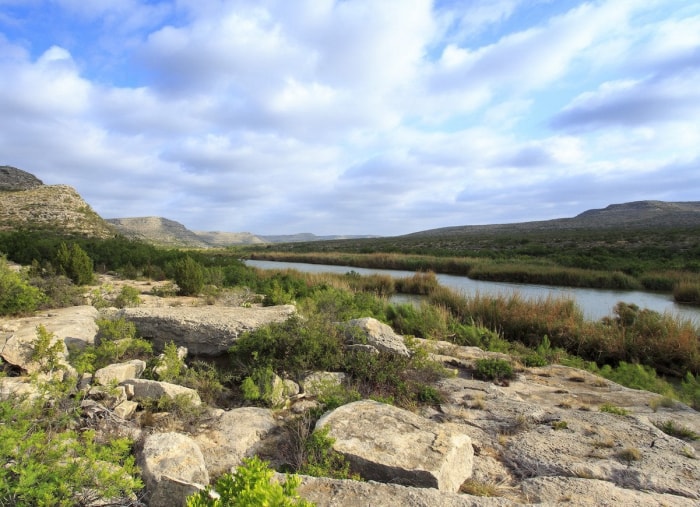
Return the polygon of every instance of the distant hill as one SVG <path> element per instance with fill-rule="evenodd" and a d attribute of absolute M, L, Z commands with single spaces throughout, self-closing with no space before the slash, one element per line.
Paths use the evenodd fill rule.
<path fill-rule="evenodd" d="M 45 185 L 37 178 L 29 173 L 10 166 L 0 166 L 0 230 L 24 229 L 29 230 L 50 230 L 68 234 L 74 234 L 97 237 L 106 237 L 113 236 L 115 232 L 82 198 L 73 187 L 65 185 Z"/>
<path fill-rule="evenodd" d="M 211 246 L 199 236 L 180 223 L 175 221 L 160 217 L 136 217 L 132 218 L 121 218 L 107 219 L 107 222 L 113 226 L 118 232 L 126 237 L 142 240 L 160 246 L 170 247 L 207 248 Z"/>
<path fill-rule="evenodd" d="M 305 242 L 324 241 L 335 240 L 352 239 L 375 238 L 380 236 L 362 235 L 330 235 L 320 236 L 310 233 L 297 233 L 299 234 L 283 235 L 272 235 L 258 236 L 267 242 L 272 243 L 282 243 Z"/>
<path fill-rule="evenodd" d="M 229 232 L 207 231 L 193 231 L 202 241 L 212 246 L 223 247 L 233 245 L 241 245 L 264 244 L 269 242 L 260 237 L 248 232 Z"/>
<path fill-rule="evenodd" d="M 498 233 L 584 229 L 680 227 L 695 226 L 700 226 L 700 202 L 670 202 L 649 200 L 610 205 L 602 209 L 592 209 L 584 212 L 572 218 L 564 218 L 541 221 L 502 224 L 455 226 L 421 231 L 401 236 L 405 238 L 436 237 L 441 237 L 489 233 Z"/>

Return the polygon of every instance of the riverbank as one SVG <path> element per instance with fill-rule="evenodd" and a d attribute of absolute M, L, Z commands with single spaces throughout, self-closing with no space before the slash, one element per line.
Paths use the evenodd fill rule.
<path fill-rule="evenodd" d="M 273 252 L 249 252 L 245 257 L 254 260 L 262 260 L 316 264 L 338 265 L 378 269 L 402 270 L 414 272 L 431 272 L 469 277 L 474 280 L 545 285 L 565 287 L 634 291 L 641 290 L 656 291 L 672 294 L 677 301 L 686 304 L 700 304 L 700 274 L 683 271 L 650 271 L 638 276 L 633 276 L 623 272 L 564 267 L 555 265 L 548 261 L 535 262 L 518 262 L 470 257 L 445 257 L 392 253 L 351 253 L 329 252 L 307 253 Z"/>

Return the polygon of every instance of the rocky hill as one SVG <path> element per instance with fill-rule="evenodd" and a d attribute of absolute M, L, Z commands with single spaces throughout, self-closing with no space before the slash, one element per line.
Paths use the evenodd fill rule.
<path fill-rule="evenodd" d="M 143 240 L 160 246 L 173 247 L 207 248 L 211 245 L 205 241 L 199 236 L 180 223 L 175 221 L 160 217 L 135 217 L 133 218 L 120 218 L 108 219 L 107 222 L 116 228 L 118 232 L 127 237 Z"/>
<path fill-rule="evenodd" d="M 440 237 L 489 233 L 514 233 L 535 231 L 585 229 L 678 227 L 700 226 L 700 201 L 690 202 L 670 202 L 647 200 L 618 204 L 613 204 L 601 209 L 592 209 L 584 212 L 572 218 L 565 218 L 517 223 L 447 227 L 422 231 L 409 234 L 401 237 Z"/>
<path fill-rule="evenodd" d="M 73 187 L 65 185 L 45 185 L 33 175 L 9 166 L 1 166 L 0 171 L 0 230 L 9 230 L 21 228 L 32 230 L 44 230 L 49 229 L 66 233 L 100 237 L 108 237 L 114 235 L 114 231 L 82 198 Z"/>
<path fill-rule="evenodd" d="M 264 239 L 249 232 L 231 232 L 209 231 L 193 231 L 203 241 L 209 245 L 219 247 L 223 247 L 231 245 L 241 245 L 264 244 L 268 242 Z"/>

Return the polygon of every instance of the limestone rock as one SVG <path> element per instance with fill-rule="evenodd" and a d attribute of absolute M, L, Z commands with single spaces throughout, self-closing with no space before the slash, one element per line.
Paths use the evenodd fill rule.
<path fill-rule="evenodd" d="M 174 507 L 184 506 L 187 497 L 209 482 L 209 475 L 207 471 L 202 453 L 195 441 L 189 437 L 178 433 L 156 433 L 146 437 L 139 458 L 143 478 L 150 498 L 149 507 Z"/>
<path fill-rule="evenodd" d="M 144 379 L 131 379 L 123 381 L 121 385 L 133 387 L 133 399 L 137 401 L 146 400 L 158 400 L 165 396 L 174 399 L 179 396 L 188 396 L 194 405 L 201 405 L 201 400 L 196 390 L 170 383 Z"/>
<path fill-rule="evenodd" d="M 305 376 L 300 383 L 304 393 L 310 396 L 315 396 L 322 393 L 326 389 L 341 386 L 345 380 L 346 374 L 342 372 L 314 372 Z"/>
<path fill-rule="evenodd" d="M 295 313 L 295 307 L 291 305 L 252 308 L 211 306 L 193 307 L 125 308 L 118 314 L 135 324 L 140 335 L 154 343 L 156 349 L 162 349 L 166 343 L 171 341 L 180 346 L 186 347 L 190 354 L 214 356 L 226 352 L 241 334 L 273 322 L 283 322 Z"/>
<path fill-rule="evenodd" d="M 32 189 L 43 185 L 43 182 L 30 173 L 24 171 L 11 166 L 2 165 L 4 166 L 0 166 L 0 191 L 19 191 Z"/>
<path fill-rule="evenodd" d="M 385 506 L 418 507 L 502 507 L 518 505 L 508 499 L 498 498 L 476 497 L 450 492 L 440 491 L 435 489 L 410 487 L 396 484 L 384 484 L 371 481 L 364 482 L 349 480 L 342 480 L 316 477 L 302 476 L 302 482 L 297 491 L 301 497 L 315 503 L 316 507 L 380 507 Z M 283 482 L 284 478 L 278 475 L 278 479 Z"/>
<path fill-rule="evenodd" d="M 210 428 L 194 437 L 202 451 L 208 472 L 214 477 L 229 471 L 241 464 L 244 457 L 249 457 L 257 453 L 261 448 L 265 439 L 270 436 L 273 431 L 278 428 L 278 424 L 269 409 L 253 407 L 245 407 L 223 412 L 210 424 Z"/>
<path fill-rule="evenodd" d="M 39 370 L 40 365 L 30 360 L 34 344 L 37 338 L 37 327 L 42 324 L 49 333 L 53 333 L 55 342 L 63 342 L 64 346 L 63 358 L 67 357 L 67 345 L 75 345 L 94 344 L 95 339 L 98 329 L 95 321 L 99 315 L 97 310 L 91 306 L 78 306 L 52 310 L 29 317 L 11 319 L 7 318 L 0 320 L 0 356 L 6 362 L 20 368 L 27 373 L 34 373 Z"/>
<path fill-rule="evenodd" d="M 94 375 L 94 383 L 100 385 L 107 386 L 113 382 L 118 384 L 126 380 L 131 379 L 139 378 L 145 369 L 146 363 L 141 360 L 136 359 L 127 362 L 109 365 L 96 371 Z"/>
<path fill-rule="evenodd" d="M 131 419 L 135 413 L 138 407 L 138 403 L 129 400 L 125 400 L 115 406 L 113 410 L 114 414 L 123 419 Z"/>
<path fill-rule="evenodd" d="M 395 333 L 391 327 L 371 317 L 354 319 L 341 324 L 345 332 L 346 341 L 351 344 L 362 344 L 371 345 L 381 352 L 392 353 L 408 357 L 410 354 L 405 344 L 402 336 Z"/>
<path fill-rule="evenodd" d="M 362 400 L 342 406 L 322 417 L 318 422 L 316 428 L 330 427 L 329 436 L 335 439 L 334 449 L 347 457 L 353 467 L 365 478 L 381 482 L 431 488 L 455 492 L 472 473 L 473 451 L 471 438 L 454 426 L 439 424 L 403 409 L 369 400 Z"/>
<path fill-rule="evenodd" d="M 29 381 L 28 377 L 0 377 L 0 400 L 13 399 L 24 397 L 28 399 L 33 399 L 39 397 L 41 394 L 36 384 Z"/>

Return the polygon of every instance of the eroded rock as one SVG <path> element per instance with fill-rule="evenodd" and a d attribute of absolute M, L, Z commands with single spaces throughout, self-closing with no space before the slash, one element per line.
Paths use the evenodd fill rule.
<path fill-rule="evenodd" d="M 431 488 L 455 492 L 472 473 L 473 451 L 471 438 L 461 429 L 448 424 L 439 424 L 403 409 L 369 400 L 362 400 L 342 406 L 326 415 L 318 421 L 316 428 L 330 427 L 329 436 L 335 439 L 333 448 L 347 457 L 353 467 L 362 477 L 380 482 Z"/>
<path fill-rule="evenodd" d="M 410 353 L 404 342 L 403 337 L 395 333 L 391 327 L 371 317 L 354 319 L 341 324 L 345 332 L 346 341 L 351 344 L 369 345 L 381 352 L 396 354 L 408 357 Z"/>

